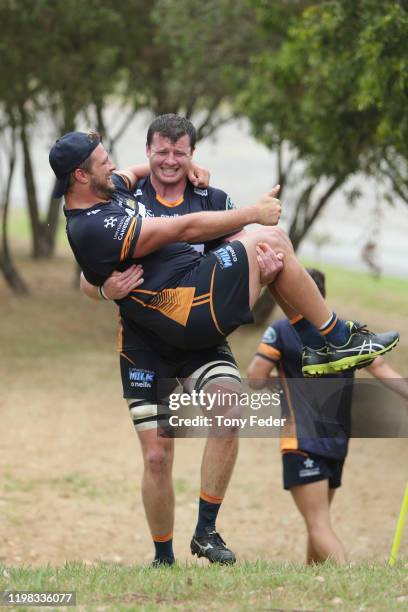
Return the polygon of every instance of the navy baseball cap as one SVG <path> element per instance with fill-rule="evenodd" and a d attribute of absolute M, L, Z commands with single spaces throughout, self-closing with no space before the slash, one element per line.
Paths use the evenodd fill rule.
<path fill-rule="evenodd" d="M 66 193 L 69 183 L 70 174 L 86 160 L 101 141 L 99 135 L 95 132 L 83 133 L 85 132 L 69 132 L 59 138 L 50 150 L 49 159 L 50 164 L 57 178 L 57 182 L 53 194 L 53 198 L 60 198 Z"/>

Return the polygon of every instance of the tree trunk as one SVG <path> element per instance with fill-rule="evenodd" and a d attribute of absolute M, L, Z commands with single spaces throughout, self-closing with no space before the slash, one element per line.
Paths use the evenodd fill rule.
<path fill-rule="evenodd" d="M 48 258 L 52 258 L 55 254 L 56 243 L 61 207 L 61 200 L 53 198 L 51 193 L 48 202 L 48 209 L 46 221 L 46 226 L 42 224 L 44 235 L 44 239 L 45 243 L 44 248 L 44 257 Z"/>
<path fill-rule="evenodd" d="M 9 287 L 16 293 L 22 295 L 27 295 L 29 291 L 28 287 L 14 264 L 9 246 L 8 237 L 8 218 L 11 186 L 12 180 L 14 174 L 16 157 L 16 152 L 15 131 L 12 126 L 11 143 L 11 148 L 9 154 L 7 179 L 5 189 L 2 195 L 2 203 L 0 207 L 1 221 L 0 267 L 0 269 Z"/>
<path fill-rule="evenodd" d="M 4 277 L 7 284 L 16 294 L 23 295 L 28 295 L 29 291 L 28 287 L 22 277 L 19 273 L 12 260 L 10 257 L 5 257 L 3 251 L 0 255 L 0 269 Z"/>
<path fill-rule="evenodd" d="M 27 123 L 24 109 L 20 107 L 21 125 L 20 135 L 23 152 L 25 185 L 26 195 L 32 234 L 32 258 L 37 259 L 42 258 L 47 256 L 47 241 L 44 232 L 45 223 L 41 223 L 39 212 L 38 202 L 31 155 L 30 146 L 27 130 Z"/>

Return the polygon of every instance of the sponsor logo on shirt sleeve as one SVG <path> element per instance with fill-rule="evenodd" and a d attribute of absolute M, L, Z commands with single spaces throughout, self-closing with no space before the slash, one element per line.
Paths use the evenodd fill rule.
<path fill-rule="evenodd" d="M 111 230 L 111 236 L 113 240 L 123 241 L 131 221 L 134 216 L 134 212 L 130 210 L 133 214 L 129 214 L 121 216 L 109 216 L 104 219 L 104 226 L 106 230 Z"/>

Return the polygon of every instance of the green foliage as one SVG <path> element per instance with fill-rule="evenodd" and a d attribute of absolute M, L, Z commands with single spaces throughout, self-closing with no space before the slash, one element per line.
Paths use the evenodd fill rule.
<path fill-rule="evenodd" d="M 56 117 L 62 117 L 56 127 L 60 132 L 74 129 L 79 114 L 94 104 L 100 103 L 115 90 L 119 72 L 118 57 L 119 53 L 117 32 L 120 26 L 120 19 L 116 12 L 105 3 L 94 0 L 90 0 L 85 3 L 80 0 L 66 0 L 62 2 L 49 3 L 41 25 L 48 49 L 47 61 L 42 72 L 43 93 L 47 98 L 50 115 Z"/>
<path fill-rule="evenodd" d="M 377 116 L 370 105 L 363 109 L 356 108 L 356 85 L 361 69 L 361 59 L 355 55 L 352 42 L 358 35 L 358 24 L 348 15 L 347 27 L 344 27 L 345 13 L 354 3 L 325 2 L 306 8 L 288 28 L 286 39 L 273 56 L 266 51 L 253 59 L 253 73 L 247 94 L 243 97 L 243 105 L 247 110 L 255 133 L 268 147 L 275 147 L 284 140 L 288 141 L 302 159 L 307 162 L 307 173 L 317 179 L 323 176 L 334 178 L 344 177 L 358 170 L 363 156 L 372 144 L 372 134 Z"/>
<path fill-rule="evenodd" d="M 408 15 L 405 2 L 370 0 L 336 0 L 316 2 L 270 3 L 254 0 L 264 44 L 263 51 L 251 56 L 251 72 L 247 86 L 238 100 L 239 111 L 248 116 L 254 135 L 269 148 L 277 152 L 277 179 L 284 186 L 296 186 L 288 198 L 291 215 L 289 234 L 297 247 L 334 193 L 353 174 L 364 171 L 377 177 L 382 173 L 390 179 L 395 192 L 408 202 L 408 114 L 400 111 L 407 105 Z M 272 34 L 277 30 L 278 46 Z M 267 29 L 271 32 L 269 39 L 264 36 Z"/>
<path fill-rule="evenodd" d="M 262 99 L 264 107 L 269 104 L 270 121 L 279 127 L 279 134 L 290 141 L 308 163 L 308 169 L 315 177 L 346 175 L 361 169 L 373 172 L 380 171 L 384 152 L 388 149 L 401 155 L 400 164 L 408 158 L 408 115 L 400 111 L 406 107 L 408 99 L 408 14 L 405 4 L 391 0 L 347 0 L 316 3 L 306 9 L 287 31 L 287 39 L 273 59 L 266 54 L 258 58 L 259 70 L 255 76 L 254 87 L 262 88 L 260 78 L 266 68 L 279 90 L 278 96 L 270 95 L 267 100 Z M 259 134 L 260 127 L 255 116 L 255 126 Z M 377 162 L 375 167 L 368 165 L 374 158 Z"/>
<path fill-rule="evenodd" d="M 134 49 L 134 40 L 130 37 L 129 44 L 123 51 L 126 93 L 133 104 L 142 104 L 155 115 L 170 112 L 175 112 L 194 119 L 198 129 L 198 139 L 207 136 L 224 120 L 230 116 L 228 112 L 220 116 L 223 104 L 231 99 L 241 86 L 246 75 L 248 51 L 256 46 L 254 12 L 246 0 L 210 0 L 204 3 L 199 0 L 158 0 L 153 3 L 151 13 L 143 20 L 147 35 L 142 57 L 142 66 L 137 60 L 138 54 Z M 118 10 L 123 10 L 122 4 Z"/>
<path fill-rule="evenodd" d="M 399 2 L 383 2 L 381 8 L 371 12 L 370 19 L 366 19 L 361 32 L 356 51 L 363 62 L 363 69 L 359 81 L 357 102 L 361 110 L 371 106 L 377 107 L 381 113 L 377 128 L 377 135 L 380 143 L 394 146 L 408 158 L 408 118 L 407 113 L 400 111 L 406 106 L 408 95 L 408 13 Z"/>

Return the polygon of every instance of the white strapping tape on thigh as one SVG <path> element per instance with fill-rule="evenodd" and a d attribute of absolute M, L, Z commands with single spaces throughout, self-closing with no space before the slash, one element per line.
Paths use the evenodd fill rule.
<path fill-rule="evenodd" d="M 198 392 L 210 381 L 216 379 L 228 379 L 241 380 L 240 374 L 238 368 L 233 364 L 229 362 L 220 360 L 215 360 L 217 361 L 209 362 L 202 366 L 192 373 L 184 383 L 184 390 L 189 393 L 190 393 L 194 390 Z"/>
<path fill-rule="evenodd" d="M 130 416 L 134 424 L 135 429 L 139 431 L 161 427 L 168 425 L 167 417 L 168 409 L 166 406 L 148 403 L 143 400 L 131 399 L 127 399 L 127 401 Z"/>

